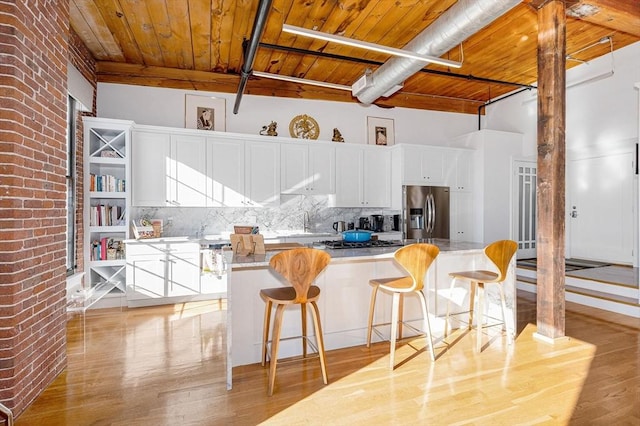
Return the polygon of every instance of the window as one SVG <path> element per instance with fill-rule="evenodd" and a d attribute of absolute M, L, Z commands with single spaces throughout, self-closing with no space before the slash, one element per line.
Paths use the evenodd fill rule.
<path fill-rule="evenodd" d="M 66 176 L 67 204 L 66 259 L 67 276 L 75 273 L 76 263 L 76 194 L 75 190 L 76 176 L 75 142 L 77 107 L 75 99 L 69 96 L 68 101 L 67 128 L 67 165 Z"/>

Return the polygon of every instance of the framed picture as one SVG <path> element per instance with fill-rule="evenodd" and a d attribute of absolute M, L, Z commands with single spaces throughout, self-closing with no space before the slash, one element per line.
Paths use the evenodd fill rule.
<path fill-rule="evenodd" d="M 367 116 L 367 126 L 368 144 L 377 145 L 390 146 L 394 145 L 394 123 L 393 119 L 373 117 Z"/>
<path fill-rule="evenodd" d="M 191 95 L 187 94 L 185 97 L 185 128 L 207 130 L 226 131 L 226 100 L 222 98 L 218 98 L 205 96 Z"/>

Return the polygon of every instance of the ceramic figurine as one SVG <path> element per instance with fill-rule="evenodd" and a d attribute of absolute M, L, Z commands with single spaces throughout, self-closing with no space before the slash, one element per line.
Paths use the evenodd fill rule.
<path fill-rule="evenodd" d="M 340 131 L 336 128 L 333 129 L 333 134 L 332 141 L 337 142 L 344 142 L 344 139 Z"/>
<path fill-rule="evenodd" d="M 263 126 L 261 131 L 258 133 L 261 135 L 273 136 L 277 136 L 278 134 L 276 130 L 277 128 L 277 122 L 273 121 L 271 121 L 271 123 L 267 126 L 268 125 Z"/>

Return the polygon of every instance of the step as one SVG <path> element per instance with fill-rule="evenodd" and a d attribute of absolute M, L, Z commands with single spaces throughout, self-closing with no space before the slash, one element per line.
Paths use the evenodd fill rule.
<path fill-rule="evenodd" d="M 576 303 L 618 313 L 636 318 L 640 318 L 640 303 L 637 297 L 629 297 L 622 295 L 606 292 L 594 290 L 592 288 L 578 287 L 574 285 L 569 285 L 565 281 L 565 300 Z M 537 293 L 537 280 L 529 272 L 521 271 L 519 267 L 516 279 L 517 285 L 517 289 L 533 293 Z M 580 282 L 587 282 L 591 280 L 579 279 Z M 586 285 L 591 286 L 588 282 Z"/>

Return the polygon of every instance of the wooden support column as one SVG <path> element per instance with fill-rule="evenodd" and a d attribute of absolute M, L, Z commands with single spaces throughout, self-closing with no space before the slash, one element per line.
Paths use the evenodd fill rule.
<path fill-rule="evenodd" d="M 537 164 L 538 168 L 537 187 L 538 224 L 537 229 L 537 330 L 536 337 L 542 340 L 552 342 L 565 337 L 565 159 L 565 98 L 566 26 L 565 1 L 550 0 L 541 5 L 538 11 L 538 91 Z"/>

